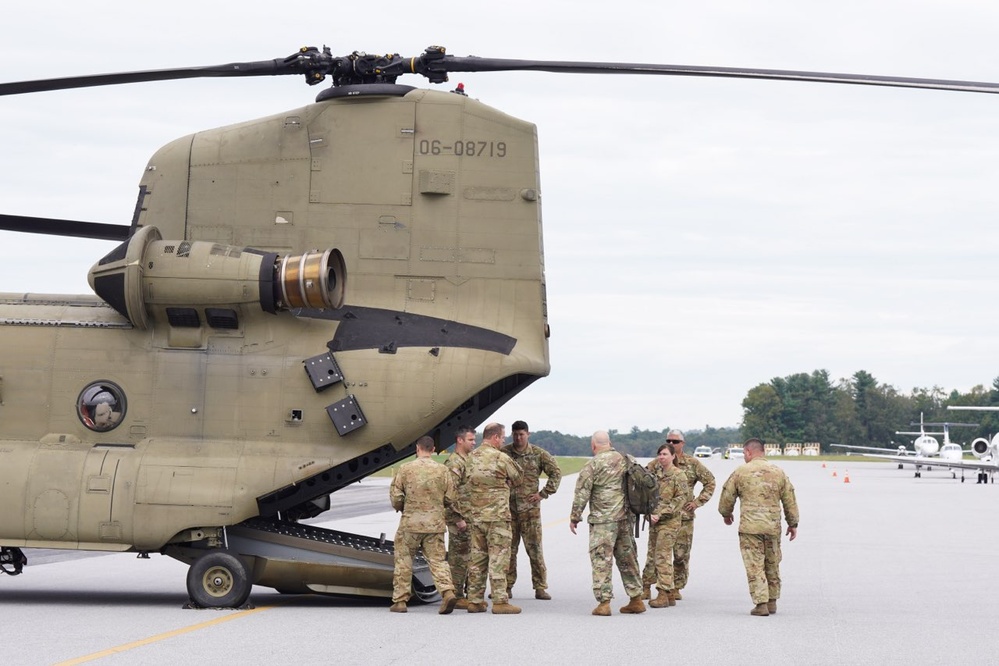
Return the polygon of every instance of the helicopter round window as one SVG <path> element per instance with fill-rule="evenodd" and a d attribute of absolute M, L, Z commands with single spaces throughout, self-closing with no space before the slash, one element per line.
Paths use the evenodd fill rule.
<path fill-rule="evenodd" d="M 77 402 L 77 414 L 84 425 L 91 430 L 98 432 L 105 432 L 113 429 L 122 422 L 126 409 L 126 402 L 124 394 L 120 387 L 111 382 L 101 381 L 89 384 L 81 393 Z"/>

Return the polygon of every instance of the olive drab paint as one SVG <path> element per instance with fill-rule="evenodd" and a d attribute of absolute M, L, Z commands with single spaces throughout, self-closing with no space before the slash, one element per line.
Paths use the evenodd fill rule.
<path fill-rule="evenodd" d="M 448 444 L 459 426 L 480 424 L 514 395 L 550 372 L 536 127 L 469 98 L 460 84 L 451 94 L 395 84 L 402 74 L 422 74 L 434 85 L 447 82 L 448 73 L 533 70 L 560 73 L 708 76 L 920 88 L 996 94 L 999 84 L 799 71 L 597 62 L 542 61 L 450 56 L 438 45 L 415 57 L 362 53 L 334 56 L 328 48 L 305 47 L 288 57 L 247 63 L 0 83 L 0 96 L 195 77 L 304 75 L 309 85 L 332 79 L 313 105 L 180 138 L 157 151 L 143 171 L 131 227 L 0 214 L 0 228 L 125 241 L 97 261 L 88 276 L 95 295 L 0 294 L 0 573 L 21 573 L 24 547 L 165 553 L 191 564 L 186 583 L 194 605 L 232 607 L 245 603 L 251 583 L 288 591 L 390 596 L 392 545 L 381 539 L 348 535 L 297 522 L 329 509 L 331 493 L 409 455 L 423 434 Z M 414 592 L 424 598 L 435 594 L 420 565 L 416 562 Z"/>
<path fill-rule="evenodd" d="M 336 96 L 278 115 L 186 136 L 156 151 L 143 172 L 132 235 L 95 264 L 89 278 L 97 296 L 0 294 L 0 546 L 160 552 L 194 563 L 205 551 L 222 550 L 238 555 L 252 581 L 281 589 L 390 595 L 391 567 L 385 577 L 383 560 L 363 562 L 363 572 L 336 573 L 319 565 L 291 566 L 249 544 L 244 521 L 261 517 L 273 521 L 319 514 L 331 492 L 411 454 L 413 441 L 426 433 L 448 443 L 459 425 L 478 425 L 513 395 L 549 371 L 536 128 L 462 95 L 389 85 L 377 93 Z M 244 600 L 213 588 L 211 572 L 232 564 L 223 560 L 193 583 L 211 598 Z"/>

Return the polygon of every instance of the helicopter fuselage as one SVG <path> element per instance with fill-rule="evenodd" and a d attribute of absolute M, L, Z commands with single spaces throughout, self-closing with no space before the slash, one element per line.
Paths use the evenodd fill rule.
<path fill-rule="evenodd" d="M 405 456 L 418 436 L 430 434 L 446 447 L 458 425 L 478 425 L 514 394 L 549 371 L 536 135 L 535 128 L 461 95 L 399 88 L 395 94 L 341 96 L 270 118 L 200 133 L 172 142 L 155 154 L 144 171 L 131 237 L 92 268 L 90 282 L 100 297 L 0 294 L 0 545 L 147 551 L 204 540 L 219 545 L 221 530 L 255 516 L 313 516 L 325 507 L 309 503 Z"/>

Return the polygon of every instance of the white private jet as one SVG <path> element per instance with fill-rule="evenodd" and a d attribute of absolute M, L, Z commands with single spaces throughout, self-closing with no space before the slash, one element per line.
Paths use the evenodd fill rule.
<path fill-rule="evenodd" d="M 904 464 L 912 464 L 915 468 L 915 477 L 920 478 L 924 466 L 928 472 L 934 466 L 965 469 L 961 466 L 965 452 L 974 453 L 974 447 L 967 451 L 958 444 L 950 441 L 948 428 L 956 426 L 977 426 L 977 424 L 957 423 L 925 423 L 921 412 L 918 432 L 910 431 L 895 431 L 899 435 L 913 435 L 917 436 L 913 443 L 913 451 L 901 444 L 896 450 L 880 447 L 853 446 L 840 444 L 831 444 L 832 447 L 866 451 L 863 456 L 895 461 L 899 463 L 898 468 L 902 469 Z M 940 432 L 927 432 L 924 427 L 928 426 L 940 426 L 944 429 Z M 933 435 L 943 435 L 943 445 L 936 439 Z M 956 479 L 956 473 L 952 471 L 952 476 Z M 962 470 L 962 483 L 965 477 Z"/>
<path fill-rule="evenodd" d="M 962 470 L 962 481 L 964 481 L 964 470 L 972 469 L 977 471 L 977 483 L 995 483 L 995 474 L 999 473 L 999 434 L 995 434 L 990 440 L 985 438 L 976 438 L 971 445 L 971 452 L 977 460 L 970 460 L 948 461 L 937 463 L 941 466 Z M 999 411 L 999 407 L 957 406 L 948 406 L 948 410 L 963 411 Z"/>

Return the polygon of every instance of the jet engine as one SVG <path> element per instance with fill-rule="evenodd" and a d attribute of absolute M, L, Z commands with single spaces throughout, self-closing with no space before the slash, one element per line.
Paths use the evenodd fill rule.
<path fill-rule="evenodd" d="M 973 441 L 971 445 L 972 452 L 976 458 L 981 459 L 989 458 L 995 460 L 999 451 L 999 433 L 990 440 L 983 438 L 978 438 Z"/>
<path fill-rule="evenodd" d="M 94 292 L 138 328 L 147 329 L 150 318 L 175 324 L 175 320 L 197 316 L 197 310 L 220 312 L 255 304 L 268 313 L 297 308 L 338 309 L 343 305 L 346 280 L 345 264 L 341 252 L 335 248 L 282 257 L 275 253 L 202 241 L 164 241 L 155 226 L 146 226 L 99 261 L 90 271 L 88 280 Z"/>

